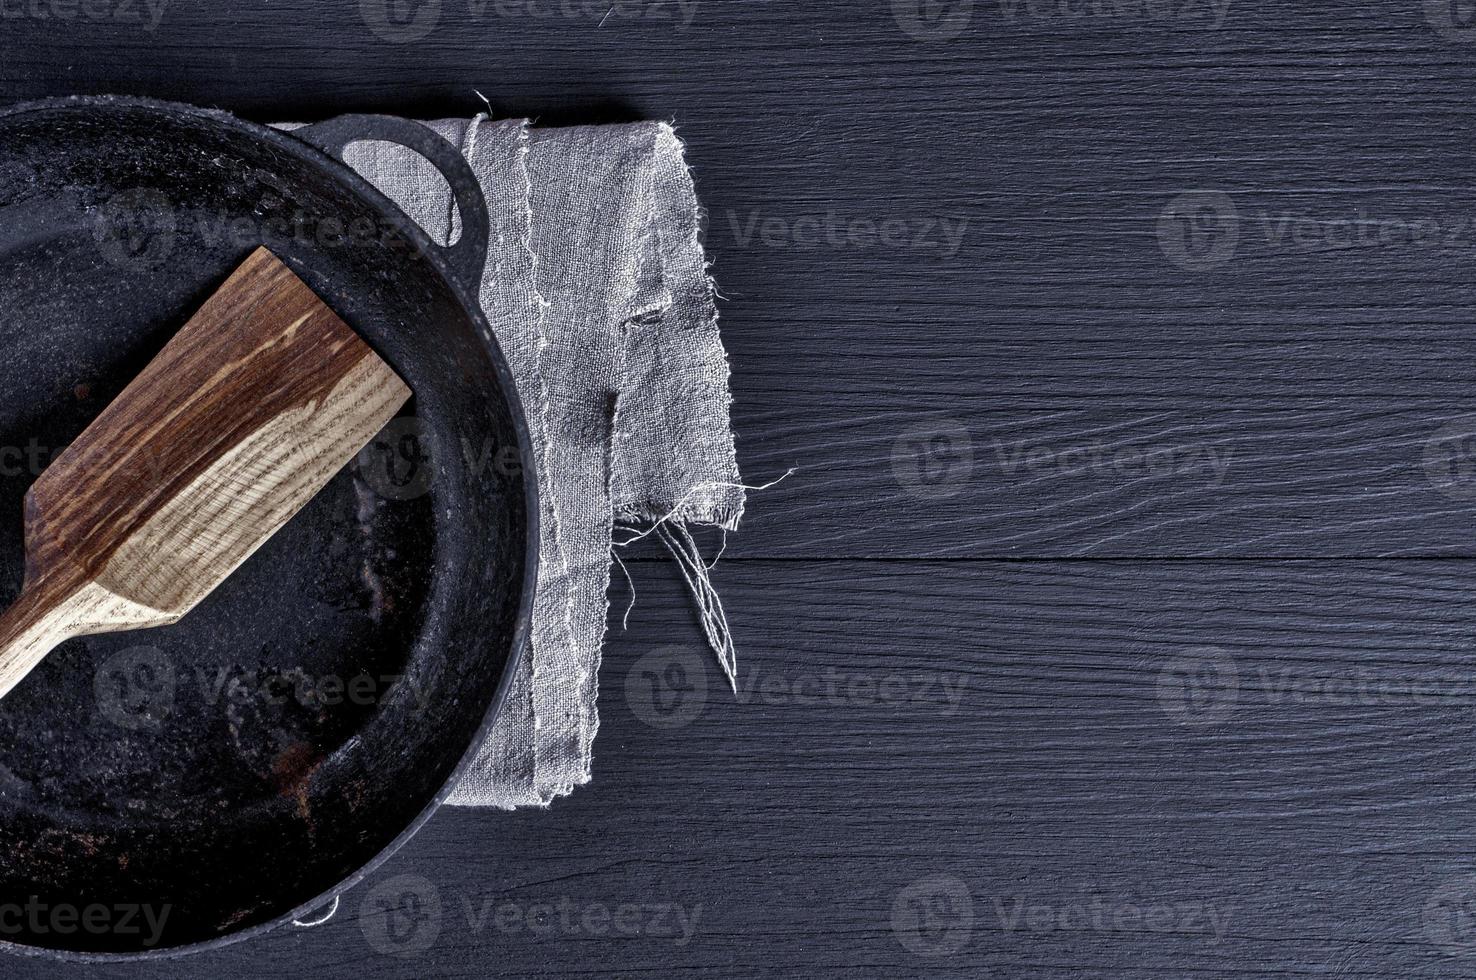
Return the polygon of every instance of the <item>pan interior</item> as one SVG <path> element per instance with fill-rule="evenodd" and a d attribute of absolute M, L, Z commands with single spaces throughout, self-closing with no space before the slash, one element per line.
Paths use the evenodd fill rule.
<path fill-rule="evenodd" d="M 526 536 L 514 420 L 474 321 L 431 263 L 378 207 L 357 194 L 325 160 L 284 151 L 239 122 L 147 105 L 82 105 L 0 116 L 0 500 L 0 600 L 18 595 L 23 577 L 22 499 L 41 469 L 105 407 L 251 250 L 264 243 L 296 269 L 409 383 L 416 397 L 358 458 L 208 599 L 173 627 L 76 639 L 60 646 L 0 704 L 0 907 L 84 910 L 102 929 L 48 911 L 0 919 L 1 941 L 73 953 L 137 953 L 207 942 L 270 921 L 332 888 L 387 848 L 436 797 L 482 726 L 514 637 Z"/>

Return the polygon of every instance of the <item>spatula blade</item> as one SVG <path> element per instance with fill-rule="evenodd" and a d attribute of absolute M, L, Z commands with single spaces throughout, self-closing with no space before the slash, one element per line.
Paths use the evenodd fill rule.
<path fill-rule="evenodd" d="M 71 636 L 172 623 L 194 607 L 305 505 L 404 405 L 412 391 L 380 357 L 281 261 L 263 247 L 254 252 L 92 424 L 42 474 L 26 495 L 27 576 L 22 598 L 0 618 L 0 697 L 56 644 Z"/>

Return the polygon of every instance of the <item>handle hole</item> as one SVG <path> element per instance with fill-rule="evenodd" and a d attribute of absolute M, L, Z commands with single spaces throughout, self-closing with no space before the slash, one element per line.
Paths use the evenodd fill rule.
<path fill-rule="evenodd" d="M 347 144 L 343 151 L 344 162 L 380 189 L 437 243 L 444 246 L 454 245 L 461 237 L 462 221 L 450 185 L 437 167 L 417 151 L 397 143 L 364 138 Z"/>

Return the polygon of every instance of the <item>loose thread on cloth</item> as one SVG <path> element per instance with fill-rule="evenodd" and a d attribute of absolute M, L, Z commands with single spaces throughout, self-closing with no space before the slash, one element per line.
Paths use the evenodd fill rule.
<path fill-rule="evenodd" d="M 719 562 L 725 553 L 728 543 L 728 529 L 725 527 L 720 528 L 721 538 L 721 543 L 718 551 L 711 562 L 706 565 L 708 572 L 713 570 Z"/>
<path fill-rule="evenodd" d="M 674 558 L 698 609 L 701 626 L 729 681 L 731 689 L 736 693 L 736 653 L 727 619 L 720 598 L 712 584 L 698 547 L 685 524 L 675 523 L 658 528 L 657 536 Z"/>
<path fill-rule="evenodd" d="M 751 492 L 764 491 L 780 483 L 796 472 L 796 468 L 792 467 L 779 477 L 765 484 L 753 485 L 723 481 L 704 481 L 694 484 L 678 501 L 674 506 L 643 531 L 635 532 L 623 541 L 614 541 L 614 547 L 624 547 L 655 533 L 658 528 L 677 517 L 690 499 L 698 493 L 719 489 L 740 489 Z"/>
<path fill-rule="evenodd" d="M 622 540 L 612 540 L 610 555 L 624 573 L 630 593 L 622 624 L 625 630 L 636 596 L 633 579 L 617 550 L 653 534 L 672 556 L 697 608 L 700 625 L 734 692 L 737 688 L 736 650 L 723 605 L 710 576 L 726 549 L 728 537 L 724 528 L 721 547 L 711 563 L 706 562 L 686 523 L 674 520 L 694 494 L 720 489 L 741 489 L 748 492 L 761 492 L 781 483 L 797 470 L 792 467 L 779 477 L 762 485 L 752 485 L 722 481 L 705 481 L 692 486 L 676 504 L 644 530 L 634 531 Z"/>
<path fill-rule="evenodd" d="M 621 570 L 627 583 L 629 596 L 626 608 L 622 618 L 622 630 L 628 630 L 629 617 L 634 607 L 636 598 L 636 590 L 633 579 L 626 565 L 612 546 L 610 554 Z"/>

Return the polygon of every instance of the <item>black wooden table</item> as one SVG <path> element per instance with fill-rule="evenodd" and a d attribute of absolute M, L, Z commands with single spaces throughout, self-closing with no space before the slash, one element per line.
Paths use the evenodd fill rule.
<path fill-rule="evenodd" d="M 1476 977 L 1476 637 L 1476 291 L 1466 282 L 1476 245 L 1476 22 L 1459 2 L 1227 4 L 1226 0 L 883 0 L 841 3 L 593 0 L 193 0 L 3 0 L 0 4 L 0 93 L 6 99 L 121 91 L 223 106 L 263 121 L 368 109 L 434 117 L 494 109 L 561 123 L 672 117 L 688 142 L 722 290 L 741 462 L 751 482 L 798 472 L 759 496 L 716 573 L 740 646 L 744 686 L 736 700 L 719 687 L 670 567 L 636 562 L 637 607 L 622 633 L 623 584 L 614 589 L 594 783 L 546 812 L 445 811 L 316 929 L 286 929 L 214 954 L 132 970 L 5 960 L 4 976 L 520 976 Z"/>

